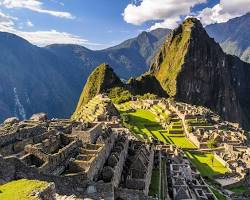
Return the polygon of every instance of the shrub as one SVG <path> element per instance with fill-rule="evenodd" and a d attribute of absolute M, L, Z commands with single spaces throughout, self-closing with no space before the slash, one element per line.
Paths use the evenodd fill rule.
<path fill-rule="evenodd" d="M 111 100 L 116 104 L 120 104 L 131 100 L 132 96 L 130 92 L 124 88 L 120 87 L 117 87 L 113 88 L 108 91 L 108 95 Z"/>

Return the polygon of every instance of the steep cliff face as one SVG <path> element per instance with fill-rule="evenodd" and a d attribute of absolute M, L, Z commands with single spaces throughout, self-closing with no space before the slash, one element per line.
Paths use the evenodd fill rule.
<path fill-rule="evenodd" d="M 77 110 L 84 105 L 91 99 L 97 95 L 101 93 L 107 92 L 108 90 L 113 88 L 116 87 L 123 87 L 123 84 L 119 78 L 114 72 L 113 69 L 106 64 L 101 64 L 92 72 L 88 78 L 81 95 L 77 106 Z"/>
<path fill-rule="evenodd" d="M 197 19 L 193 18 L 189 18 L 181 25 L 170 34 L 162 48 L 153 61 L 150 69 L 150 73 L 154 74 L 168 94 L 174 97 L 178 100 L 193 104 L 202 105 L 210 108 L 218 113 L 227 120 L 236 121 L 244 125 L 249 124 L 249 112 L 250 96 L 249 92 L 250 86 L 250 81 L 246 78 L 250 76 L 250 65 L 241 61 L 241 60 L 236 57 L 225 54 L 217 43 L 209 37 L 205 30 Z"/>
<path fill-rule="evenodd" d="M 160 83 L 156 78 L 156 77 L 150 74 L 145 74 L 136 78 L 131 78 L 126 85 L 130 92 L 134 95 L 143 95 L 147 93 L 155 94 L 156 95 L 160 97 L 168 97 L 167 92 L 162 88 Z"/>

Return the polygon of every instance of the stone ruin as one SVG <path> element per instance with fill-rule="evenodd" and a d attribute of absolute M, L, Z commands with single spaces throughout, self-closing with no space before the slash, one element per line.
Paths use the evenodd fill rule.
<path fill-rule="evenodd" d="M 97 118 L 93 121 L 54 119 L 48 120 L 46 115 L 40 114 L 32 116 L 30 120 L 20 121 L 15 118 L 7 119 L 0 127 L 0 184 L 14 180 L 23 178 L 30 179 L 35 179 L 54 183 L 56 192 L 61 195 L 74 195 L 78 198 L 103 199 L 112 200 L 116 199 L 147 200 L 157 199 L 149 196 L 149 191 L 152 173 L 154 167 L 158 166 L 162 157 L 167 158 L 166 171 L 167 184 L 166 188 L 167 199 L 177 200 L 182 199 L 212 200 L 216 198 L 196 169 L 192 167 L 182 151 L 173 145 L 165 145 L 157 143 L 144 142 L 138 141 L 128 129 L 123 128 L 118 120 L 111 120 L 109 116 Z M 230 167 L 232 171 L 242 177 L 246 184 L 250 184 L 247 168 L 249 169 L 249 148 L 242 147 L 228 142 L 220 151 L 216 152 L 217 156 Z M 191 113 L 200 112 L 196 117 L 203 115 L 209 116 L 207 111 L 199 108 L 188 113 L 182 111 L 183 106 L 164 102 L 158 100 L 156 101 L 145 101 L 145 106 L 150 108 L 155 104 L 163 104 L 167 110 L 174 105 L 179 107 L 175 111 L 173 106 L 169 112 L 175 114 L 175 118 L 179 120 L 191 119 Z M 238 131 L 237 139 L 241 140 L 242 129 L 232 124 L 226 124 L 230 132 Z M 217 127 L 223 127 L 223 121 L 217 121 Z M 113 113 L 113 117 L 117 119 L 120 118 Z M 183 117 L 178 112 L 184 113 Z M 184 106 L 185 109 L 190 107 Z"/>
<path fill-rule="evenodd" d="M 92 99 L 85 105 L 83 106 L 73 114 L 73 119 L 78 121 L 85 122 L 104 121 L 112 121 L 114 116 L 116 117 L 119 116 L 119 112 L 118 111 L 115 107 L 111 100 L 104 94 L 99 94 L 101 95 L 98 95 Z"/>
<path fill-rule="evenodd" d="M 167 149 L 167 153 L 168 161 L 169 165 L 167 165 L 167 172 L 168 188 L 169 198 L 175 200 L 189 199 L 196 200 L 194 199 L 211 200 L 215 200 L 217 199 L 213 193 L 199 173 L 191 164 L 182 151 L 178 149 L 173 150 L 173 146 Z"/>
<path fill-rule="evenodd" d="M 128 139 L 127 130 L 109 121 L 86 122 L 75 122 L 77 121 L 55 119 L 49 120 L 42 114 L 32 116 L 30 120 L 20 121 L 13 118 L 5 121 L 0 127 L 0 184 L 14 180 L 23 178 L 30 179 L 35 179 L 54 183 L 56 192 L 63 195 L 75 195 L 80 198 L 86 197 L 94 199 L 116 199 L 125 195 L 129 189 L 131 195 L 138 193 L 134 199 L 140 199 L 141 195 L 145 199 L 151 199 L 147 196 L 150 183 L 154 153 L 154 149 L 150 146 L 144 147 L 143 143 L 134 142 Z M 125 183 L 125 187 L 121 187 L 121 183 Z M 136 168 L 140 166 L 140 171 Z M 130 163 L 131 159 L 135 161 Z"/>

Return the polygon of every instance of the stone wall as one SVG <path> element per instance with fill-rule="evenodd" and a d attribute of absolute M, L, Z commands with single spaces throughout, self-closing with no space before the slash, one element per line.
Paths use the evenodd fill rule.
<path fill-rule="evenodd" d="M 102 131 L 103 123 L 92 123 L 89 125 L 93 126 L 92 128 L 85 130 L 77 131 L 79 130 L 73 130 L 72 134 L 76 136 L 85 143 L 95 143 L 97 139 L 102 133 Z"/>
<path fill-rule="evenodd" d="M 127 139 L 124 144 L 124 148 L 120 154 L 118 163 L 117 164 L 114 168 L 114 174 L 112 180 L 113 185 L 114 187 L 118 187 L 118 186 L 120 182 L 122 172 L 125 160 L 126 160 L 127 155 L 128 151 L 129 142 Z"/>
<path fill-rule="evenodd" d="M 37 169 L 41 172 L 45 173 L 49 173 L 53 172 L 56 168 L 58 166 L 64 162 L 72 156 L 72 154 L 73 154 L 78 151 L 80 141 L 76 140 L 73 141 L 64 147 L 60 149 L 57 153 L 51 154 L 47 154 L 47 153 L 42 151 L 38 146 L 42 144 L 30 145 L 29 145 L 25 147 L 25 151 L 35 156 L 41 160 L 44 161 L 44 164 L 40 167 Z"/>
<path fill-rule="evenodd" d="M 15 165 L 11 165 L 9 162 L 5 162 L 5 160 L 0 154 L 0 185 L 8 182 L 14 179 L 15 177 L 16 168 Z"/>
<path fill-rule="evenodd" d="M 40 200 L 56 200 L 56 195 L 55 184 L 53 183 L 49 183 L 47 187 L 41 191 L 39 191 L 36 195 L 36 197 Z"/>
<path fill-rule="evenodd" d="M 37 135 L 39 135 L 47 131 L 47 128 L 39 125 L 35 125 L 37 126 L 26 128 L 18 128 L 18 130 L 14 131 L 11 133 L 6 134 L 2 135 L 0 135 L 0 146 L 3 146 L 11 144 L 21 140 L 36 136 Z"/>
<path fill-rule="evenodd" d="M 23 151 L 26 145 L 40 142 L 45 138 L 46 138 L 55 134 L 55 130 L 47 132 L 46 128 L 40 126 L 36 126 L 31 128 L 25 129 L 27 128 L 22 129 L 19 131 L 14 132 L 4 135 L 0 135 L 0 153 L 4 156 L 9 156 L 20 152 Z"/>
<path fill-rule="evenodd" d="M 115 190 L 115 199 L 120 198 L 118 199 L 127 200 L 156 200 L 156 199 L 145 195 L 142 191 L 136 190 L 127 189 L 123 188 L 118 188 L 116 189 Z"/>
<path fill-rule="evenodd" d="M 84 195 L 86 198 L 99 199 L 112 200 L 116 199 L 113 197 L 115 196 L 114 192 L 114 188 L 112 184 L 113 183 L 97 183 L 89 185 Z"/>
<path fill-rule="evenodd" d="M 147 195 L 148 195 L 150 183 L 151 183 L 151 179 L 153 166 L 154 160 L 154 151 L 155 150 L 151 149 L 149 160 L 149 164 L 147 172 L 145 181 L 145 185 L 144 194 Z"/>
<path fill-rule="evenodd" d="M 5 174 L 4 179 L 0 178 L 1 181 L 2 179 L 2 183 L 5 183 L 11 180 L 24 178 L 27 179 L 33 179 L 50 182 L 54 182 L 56 187 L 56 191 L 61 194 L 69 195 L 74 194 L 78 195 L 79 194 L 83 194 L 85 191 L 89 182 L 90 181 L 86 180 L 86 176 L 81 174 L 77 174 L 70 176 L 59 176 L 51 174 L 44 174 L 38 171 L 37 168 L 33 167 L 29 167 L 27 166 L 21 161 L 15 157 L 9 157 L 7 158 L 0 158 L 0 166 L 1 166 L 5 167 L 5 168 L 0 167 L 0 174 Z M 12 168 L 8 167 L 7 166 L 12 166 L 10 167 Z M 8 171 L 6 168 L 7 167 Z"/>

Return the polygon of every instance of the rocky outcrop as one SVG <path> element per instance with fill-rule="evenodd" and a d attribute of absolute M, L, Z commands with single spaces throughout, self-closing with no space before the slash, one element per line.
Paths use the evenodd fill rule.
<path fill-rule="evenodd" d="M 193 104 L 205 106 L 219 113 L 224 119 L 239 122 L 243 125 L 248 126 L 250 121 L 250 92 L 250 82 L 248 77 L 250 77 L 250 65 L 241 61 L 237 57 L 225 54 L 219 45 L 213 39 L 209 37 L 205 30 L 197 19 L 193 18 L 189 18 L 170 34 L 162 48 L 153 61 L 149 72 L 154 75 L 159 81 L 164 89 L 169 95 L 174 97 L 178 100 Z"/>

